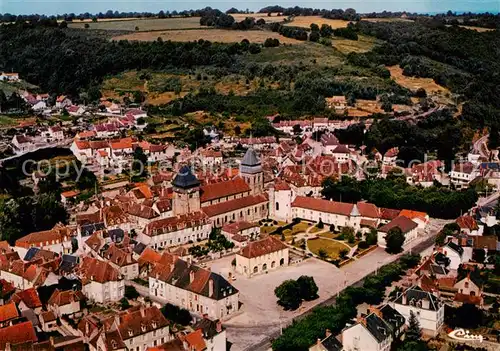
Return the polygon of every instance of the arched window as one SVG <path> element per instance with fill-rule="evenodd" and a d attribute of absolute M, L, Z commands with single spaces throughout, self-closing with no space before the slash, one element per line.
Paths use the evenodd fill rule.
<path fill-rule="evenodd" d="M 267 264 L 263 264 L 262 269 L 262 271 L 267 271 Z"/>
<path fill-rule="evenodd" d="M 276 202 L 275 208 L 277 212 L 278 210 L 279 212 L 279 202 Z"/>
<path fill-rule="evenodd" d="M 280 261 L 280 266 L 283 266 L 284 264 L 284 258 L 281 258 Z"/>
<path fill-rule="evenodd" d="M 257 273 L 258 272 L 258 268 L 256 265 L 253 270 L 254 273 Z"/>
<path fill-rule="evenodd" d="M 272 261 L 271 266 L 271 268 L 275 268 L 275 261 Z"/>

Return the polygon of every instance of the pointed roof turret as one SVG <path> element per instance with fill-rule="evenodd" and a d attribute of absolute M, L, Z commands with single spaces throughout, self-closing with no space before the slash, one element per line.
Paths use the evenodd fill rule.
<path fill-rule="evenodd" d="M 251 174 L 263 172 L 262 171 L 261 163 L 255 152 L 253 148 L 249 147 L 246 152 L 245 155 L 242 160 L 240 168 L 240 172 L 243 173 Z"/>
<path fill-rule="evenodd" d="M 172 182 L 172 186 L 183 189 L 187 189 L 196 187 L 200 186 L 200 183 L 196 176 L 192 173 L 191 168 L 186 165 L 184 165 L 177 174 Z"/>

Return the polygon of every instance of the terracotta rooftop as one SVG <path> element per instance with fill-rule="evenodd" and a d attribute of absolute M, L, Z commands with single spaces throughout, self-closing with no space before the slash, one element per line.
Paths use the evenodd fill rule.
<path fill-rule="evenodd" d="M 396 218 L 390 222 L 379 228 L 378 231 L 386 233 L 390 231 L 392 229 L 396 227 L 400 228 L 403 233 L 406 233 L 414 229 L 418 226 L 415 222 L 408 218 L 400 215 L 400 216 Z"/>
<path fill-rule="evenodd" d="M 200 211 L 168 218 L 156 220 L 151 222 L 146 226 L 143 233 L 149 236 L 153 236 L 176 231 L 182 229 L 186 228 L 190 228 L 200 226 L 208 223 L 209 219 L 204 213 Z"/>
<path fill-rule="evenodd" d="M 231 223 L 224 225 L 221 230 L 232 234 L 237 234 L 242 231 L 248 229 L 258 227 L 258 225 L 257 224 L 244 221 L 241 221 L 237 222 Z"/>
<path fill-rule="evenodd" d="M 399 216 L 404 216 L 410 219 L 419 219 L 423 221 L 426 221 L 427 219 L 427 213 L 418 211 L 404 209 L 400 212 Z"/>
<path fill-rule="evenodd" d="M 11 300 L 17 304 L 23 301 L 26 306 L 31 309 L 36 309 L 34 308 L 42 307 L 42 304 L 38 294 L 37 290 L 33 288 L 28 288 L 30 289 L 22 290 L 14 294 Z"/>
<path fill-rule="evenodd" d="M 234 211 L 261 204 L 267 203 L 268 200 L 266 196 L 261 194 L 262 195 L 251 195 L 240 198 L 227 201 L 213 205 L 207 206 L 202 208 L 202 211 L 210 217 L 214 217 L 222 214 Z"/>
<path fill-rule="evenodd" d="M 63 306 L 69 304 L 73 302 L 81 301 L 84 297 L 83 294 L 79 291 L 68 290 L 66 291 L 62 291 L 56 288 L 47 303 L 48 305 L 52 305 Z"/>
<path fill-rule="evenodd" d="M 13 302 L 12 302 L 7 304 L 0 306 L 0 323 L 3 323 L 13 319 L 19 318 L 20 316 L 19 312 L 15 303 Z"/>
<path fill-rule="evenodd" d="M 321 199 L 314 198 L 301 196 L 297 196 L 292 203 L 292 207 L 296 207 L 301 208 L 323 212 L 348 216 L 350 215 L 355 205 L 349 203 L 345 203 L 325 200 Z"/>
<path fill-rule="evenodd" d="M 124 341 L 138 336 L 147 333 L 166 327 L 169 323 L 158 308 L 154 306 L 145 308 L 141 306 L 139 309 L 131 309 L 118 315 L 119 320 L 119 324 L 117 325 L 119 334 Z"/>
<path fill-rule="evenodd" d="M 202 331 L 203 330 L 199 329 L 195 331 L 190 333 L 185 336 L 185 340 L 189 346 L 189 350 L 194 351 L 201 351 L 206 350 L 206 345 L 205 341 L 203 337 Z"/>
<path fill-rule="evenodd" d="M 89 257 L 84 257 L 80 266 L 79 269 L 80 274 L 85 282 L 90 281 L 95 281 L 99 283 L 105 283 L 111 281 L 119 281 L 121 278 L 118 270 L 114 268 L 107 262 L 99 260 Z"/>
<path fill-rule="evenodd" d="M 0 349 L 4 350 L 7 343 L 13 344 L 17 344 L 30 341 L 34 342 L 38 340 L 34 329 L 31 321 L 28 321 L 11 326 L 0 329 Z"/>
<path fill-rule="evenodd" d="M 237 178 L 231 180 L 212 184 L 206 185 L 201 187 L 201 201 L 202 203 L 230 196 L 241 194 L 250 191 L 250 188 L 246 182 L 240 177 L 235 177 Z"/>
<path fill-rule="evenodd" d="M 465 215 L 456 219 L 456 223 L 458 224 L 461 229 L 477 230 L 479 229 L 478 225 L 476 221 L 472 216 Z"/>
<path fill-rule="evenodd" d="M 276 238 L 270 236 L 266 238 L 261 240 L 248 243 L 248 245 L 242 249 L 239 255 L 248 258 L 253 258 L 258 257 L 269 254 L 275 252 L 287 249 L 287 246 L 282 242 Z"/>
<path fill-rule="evenodd" d="M 71 240 L 74 230 L 64 226 L 56 226 L 51 230 L 31 233 L 17 240 L 15 244 L 16 246 L 25 248 L 29 248 L 33 246 L 41 246 L 52 245 L 55 243 L 60 243 L 65 242 Z"/>

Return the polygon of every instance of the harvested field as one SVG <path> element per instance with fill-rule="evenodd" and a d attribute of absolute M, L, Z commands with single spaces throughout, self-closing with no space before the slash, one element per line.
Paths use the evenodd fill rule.
<path fill-rule="evenodd" d="M 135 31 L 136 26 L 140 32 L 163 30 L 190 29 L 195 28 L 201 28 L 200 23 L 200 17 L 194 17 L 184 18 L 178 17 L 176 18 L 169 18 L 161 19 L 157 18 L 149 19 L 131 19 L 113 20 L 93 22 L 82 22 L 76 21 L 67 25 L 71 28 L 85 28 L 85 23 L 89 24 L 89 29 L 110 30 L 114 30 Z"/>
<path fill-rule="evenodd" d="M 391 78 L 397 82 L 400 85 L 415 92 L 418 88 L 424 88 L 429 94 L 429 92 L 441 94 L 449 94 L 449 90 L 442 86 L 434 82 L 433 78 L 421 78 L 404 76 L 402 68 L 398 66 L 391 66 L 386 68 L 391 72 Z"/>
<path fill-rule="evenodd" d="M 358 40 L 350 40 L 338 37 L 334 37 L 333 42 L 333 46 L 343 54 L 349 54 L 350 52 L 361 53 L 365 53 L 372 50 L 375 45 L 378 42 L 376 38 L 368 36 L 359 35 Z"/>
<path fill-rule="evenodd" d="M 251 13 L 249 14 L 231 14 L 231 15 L 235 20 L 235 21 L 239 22 L 243 20 L 248 17 L 253 17 L 256 21 L 260 19 L 264 19 L 267 23 L 281 22 L 285 20 L 288 16 L 277 16 L 277 14 L 273 14 L 269 16 L 265 13 Z"/>
<path fill-rule="evenodd" d="M 138 32 L 119 36 L 112 39 L 117 40 L 126 40 L 149 41 L 153 41 L 160 37 L 165 41 L 169 40 L 179 42 L 185 42 L 196 41 L 200 39 L 208 40 L 212 42 L 220 42 L 225 43 L 240 42 L 244 39 L 246 39 L 253 43 L 262 43 L 268 38 L 277 38 L 281 43 L 294 44 L 302 43 L 299 40 L 284 37 L 275 32 L 256 30 L 244 31 L 217 29 L 200 29 L 198 30 L 172 30 L 166 31 Z"/>
<path fill-rule="evenodd" d="M 322 24 L 330 25 L 334 29 L 347 27 L 348 21 L 332 19 L 323 18 L 320 16 L 297 16 L 290 22 L 283 25 L 287 26 L 291 26 L 309 28 L 312 23 L 316 23 L 320 28 Z"/>
<path fill-rule="evenodd" d="M 486 28 L 482 27 L 468 26 L 462 25 L 459 27 L 471 30 L 474 30 L 478 32 L 486 32 L 493 31 L 496 29 L 492 28 Z"/>
<path fill-rule="evenodd" d="M 414 22 L 414 21 L 410 19 L 400 18 L 362 18 L 363 21 L 376 22 Z"/>

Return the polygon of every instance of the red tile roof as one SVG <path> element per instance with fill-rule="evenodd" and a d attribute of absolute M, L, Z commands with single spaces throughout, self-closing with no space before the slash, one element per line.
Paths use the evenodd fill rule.
<path fill-rule="evenodd" d="M 380 213 L 378 208 L 376 205 L 366 202 L 358 202 L 356 205 L 361 216 L 363 217 L 374 218 L 378 219 L 380 217 Z"/>
<path fill-rule="evenodd" d="M 185 336 L 185 340 L 189 346 L 189 350 L 194 351 L 201 351 L 206 350 L 206 344 L 203 337 L 202 331 L 203 330 L 199 329 L 193 332 L 192 332 Z"/>
<path fill-rule="evenodd" d="M 400 212 L 400 214 L 398 215 L 406 217 L 410 219 L 419 219 L 423 221 L 426 221 L 427 219 L 427 213 L 423 212 L 416 211 L 404 209 Z"/>
<path fill-rule="evenodd" d="M 265 195 L 250 195 L 244 197 L 219 203 L 214 205 L 203 207 L 202 211 L 210 217 L 214 217 L 226 213 L 261 204 L 267 203 L 269 201 Z"/>
<path fill-rule="evenodd" d="M 205 213 L 200 211 L 178 216 L 156 220 L 151 222 L 146 226 L 143 233 L 149 236 L 153 236 L 176 231 L 180 230 L 180 229 L 196 227 L 204 225 L 208 223 L 209 219 Z"/>
<path fill-rule="evenodd" d="M 458 224 L 461 229 L 477 230 L 479 229 L 478 225 L 476 221 L 472 216 L 465 215 L 456 219 L 456 223 Z"/>
<path fill-rule="evenodd" d="M 29 248 L 33 246 L 38 246 L 53 245 L 52 240 L 55 243 L 60 243 L 69 241 L 74 233 L 74 230 L 68 227 L 60 226 L 56 226 L 51 230 L 31 233 L 17 240 L 15 244 L 18 247 Z"/>
<path fill-rule="evenodd" d="M 9 282 L 4 279 L 0 279 L 0 296 L 2 296 L 4 298 L 16 290 L 13 284 Z"/>
<path fill-rule="evenodd" d="M 201 187 L 201 203 L 214 200 L 221 198 L 249 192 L 250 188 L 246 182 L 242 178 L 238 177 L 237 178 L 227 181 L 206 185 Z"/>
<path fill-rule="evenodd" d="M 31 321 L 28 321 L 11 326 L 0 329 L 0 349 L 4 350 L 7 343 L 13 344 L 17 344 L 30 341 L 34 342 L 38 340 L 34 329 Z"/>
<path fill-rule="evenodd" d="M 325 200 L 321 199 L 314 198 L 301 196 L 297 196 L 295 200 L 292 203 L 292 207 L 296 207 L 301 208 L 323 212 L 348 216 L 350 215 L 353 209 L 354 205 L 349 203 L 345 203 Z"/>
<path fill-rule="evenodd" d="M 135 309 L 131 309 L 124 313 L 118 315 L 119 320 L 118 331 L 122 339 L 125 340 L 166 327 L 169 323 L 168 321 L 157 307 L 153 306 L 153 307 Z"/>
<path fill-rule="evenodd" d="M 400 228 L 403 233 L 407 233 L 412 230 L 416 228 L 418 226 L 415 222 L 408 218 L 404 216 L 399 216 L 390 222 L 379 228 L 378 231 L 382 232 L 387 233 L 392 229 L 396 227 Z"/>
<path fill-rule="evenodd" d="M 30 289 L 23 290 L 18 292 L 14 294 L 11 300 L 17 304 L 23 301 L 26 306 L 31 309 L 36 309 L 34 308 L 42 307 L 42 304 L 37 291 L 35 288 L 28 288 Z"/>
<path fill-rule="evenodd" d="M 231 223 L 227 224 L 222 227 L 222 230 L 231 234 L 237 234 L 242 231 L 248 229 L 253 228 L 259 226 L 257 224 L 251 223 L 244 221 L 238 221 L 240 222 Z"/>
<path fill-rule="evenodd" d="M 468 304 L 481 305 L 482 301 L 482 296 L 474 296 L 466 294 L 456 293 L 454 299 L 454 301 L 456 301 L 464 304 Z"/>
<path fill-rule="evenodd" d="M 402 210 L 384 208 L 380 208 L 380 218 L 384 220 L 392 220 L 399 216 L 399 215 L 401 211 Z"/>
<path fill-rule="evenodd" d="M 82 300 L 83 296 L 81 292 L 77 292 L 72 290 L 62 291 L 56 288 L 49 300 L 48 300 L 47 304 L 50 305 L 64 306 L 65 305 Z"/>
<path fill-rule="evenodd" d="M 3 323 L 10 320 L 14 319 L 19 318 L 19 312 L 15 303 L 13 302 L 12 302 L 7 304 L 0 306 L 0 323 Z"/>
<path fill-rule="evenodd" d="M 247 258 L 253 258 L 268 254 L 279 251 L 287 249 L 287 246 L 282 242 L 276 238 L 270 236 L 270 237 L 261 240 L 250 242 L 247 246 L 243 248 L 239 254 L 240 255 Z"/>
<path fill-rule="evenodd" d="M 95 281 L 99 283 L 106 283 L 110 281 L 119 281 L 121 278 L 118 270 L 114 268 L 107 262 L 99 260 L 89 257 L 85 257 L 80 265 L 79 270 L 80 274 L 85 281 Z"/>

